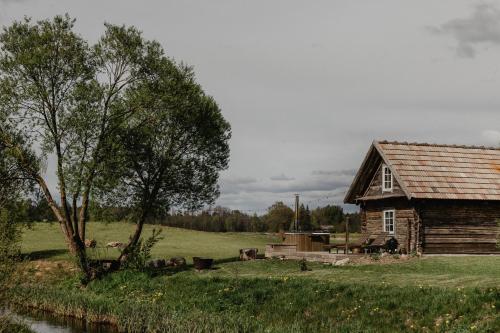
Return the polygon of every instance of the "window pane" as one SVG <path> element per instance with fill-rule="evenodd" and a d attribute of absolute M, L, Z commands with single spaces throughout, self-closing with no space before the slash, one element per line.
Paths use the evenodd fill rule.
<path fill-rule="evenodd" d="M 394 233 L 395 228 L 394 227 L 394 211 L 384 211 L 384 231 L 390 233 Z"/>
<path fill-rule="evenodd" d="M 384 166 L 383 169 L 383 189 L 386 190 L 391 190 L 392 188 L 392 174 L 390 169 L 386 166 Z"/>

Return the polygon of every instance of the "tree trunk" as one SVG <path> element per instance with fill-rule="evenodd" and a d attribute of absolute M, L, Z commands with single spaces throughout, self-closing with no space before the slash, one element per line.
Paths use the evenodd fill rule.
<path fill-rule="evenodd" d="M 69 248 L 70 252 L 77 257 L 79 266 L 85 276 L 84 281 L 89 282 L 92 278 L 92 273 L 90 268 L 88 262 L 84 241 L 80 238 L 78 234 L 73 234 L 67 226 L 73 222 L 67 220 L 61 212 L 59 208 L 53 199 L 49 189 L 45 182 L 41 177 L 37 175 L 36 179 L 43 192 L 48 203 L 56 217 L 60 225 L 62 231 L 64 235 Z"/>
<path fill-rule="evenodd" d="M 125 258 L 126 258 L 127 254 L 130 253 L 131 249 L 137 245 L 139 241 L 142 232 L 143 226 L 147 218 L 148 214 L 149 213 L 147 209 L 143 209 L 141 216 L 136 224 L 135 230 L 133 234 L 130 238 L 129 242 L 123 250 L 120 255 L 118 259 L 120 261 Z"/>

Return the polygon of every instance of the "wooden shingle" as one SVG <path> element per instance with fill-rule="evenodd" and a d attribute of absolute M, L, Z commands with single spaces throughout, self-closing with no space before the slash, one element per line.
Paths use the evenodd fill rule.
<path fill-rule="evenodd" d="M 363 173 L 372 172 L 364 166 L 376 157 L 390 167 L 395 177 L 408 198 L 423 199 L 490 200 L 500 200 L 500 148 L 493 148 L 477 146 L 442 145 L 436 144 L 378 141 L 374 141 L 369 153 L 366 158 L 345 198 L 345 202 L 354 202 L 361 194 Z"/>
<path fill-rule="evenodd" d="M 460 146 L 394 142 L 382 141 L 374 144 L 393 171 L 397 175 L 407 191 L 410 198 L 447 199 L 490 200 L 500 200 L 500 149 L 472 146 Z"/>

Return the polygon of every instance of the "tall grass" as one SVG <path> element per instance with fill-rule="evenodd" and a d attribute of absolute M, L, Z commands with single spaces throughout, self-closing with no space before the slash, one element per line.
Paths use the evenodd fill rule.
<path fill-rule="evenodd" d="M 500 290 L 496 288 L 447 288 L 410 286 L 400 287 L 382 284 L 378 287 L 363 284 L 333 283 L 300 277 L 253 278 L 182 275 L 152 277 L 144 273 L 123 271 L 93 282 L 84 290 L 78 288 L 76 279 L 66 279 L 56 284 L 18 287 L 11 292 L 12 300 L 25 307 L 36 307 L 97 322 L 110 322 L 116 325 L 120 331 L 133 332 L 324 332 L 500 332 Z"/>
<path fill-rule="evenodd" d="M 14 321 L 11 317 L 0 315 L 0 333 L 34 333 L 28 326 L 23 323 Z"/>

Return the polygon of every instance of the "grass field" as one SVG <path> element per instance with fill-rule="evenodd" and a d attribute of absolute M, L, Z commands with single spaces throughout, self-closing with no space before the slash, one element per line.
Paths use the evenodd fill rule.
<path fill-rule="evenodd" d="M 212 271 L 196 272 L 191 268 L 179 271 L 168 270 L 154 274 L 126 271 L 113 274 L 90 284 L 86 289 L 78 288 L 78 277 L 71 274 L 63 274 L 57 279 L 38 278 L 32 269 L 26 271 L 24 283 L 12 290 L 12 299 L 19 304 L 84 317 L 92 321 L 110 321 L 126 332 L 175 332 L 179 331 L 206 332 L 468 332 L 500 332 L 500 256 L 437 256 L 399 260 L 388 263 L 381 261 L 338 267 L 316 263 L 308 264 L 309 271 L 301 271 L 297 261 L 264 260 L 241 262 L 232 260 L 242 247 L 256 247 L 263 251 L 264 243 L 277 241 L 274 237 L 263 234 L 218 234 L 166 228 L 164 238 L 155 250 L 155 254 L 161 257 L 180 255 L 188 257 L 198 255 L 222 259 Z M 23 249 L 50 257 L 52 265 L 58 265 L 55 260 L 68 258 L 64 251 L 64 243 L 56 226 L 38 224 L 24 234 Z M 110 225 L 90 224 L 90 236 L 101 242 L 126 240 L 130 225 L 114 223 Z M 149 235 L 150 226 L 144 235 Z"/>
<path fill-rule="evenodd" d="M 175 256 L 184 256 L 189 261 L 194 256 L 199 256 L 223 259 L 237 257 L 241 248 L 258 248 L 260 253 L 264 252 L 265 244 L 278 241 L 275 236 L 266 234 L 246 233 L 211 233 L 175 228 L 146 225 L 142 234 L 145 239 L 151 234 L 153 228 L 161 228 L 163 239 L 153 248 L 153 256 L 164 258 L 169 258 Z M 34 258 L 40 258 L 53 260 L 68 259 L 69 257 L 65 241 L 57 223 L 35 223 L 28 229 L 24 229 L 22 244 L 22 253 L 29 254 Z M 102 257 L 115 257 L 119 254 L 117 249 L 106 249 L 105 245 L 109 242 L 114 241 L 126 242 L 133 232 L 134 224 L 121 223 L 89 223 L 87 231 L 87 239 L 96 239 L 98 246 L 95 255 Z"/>

